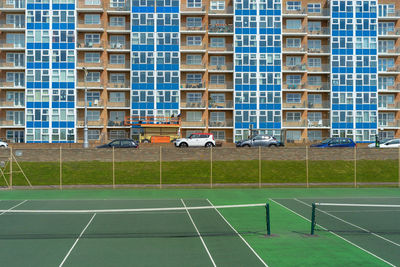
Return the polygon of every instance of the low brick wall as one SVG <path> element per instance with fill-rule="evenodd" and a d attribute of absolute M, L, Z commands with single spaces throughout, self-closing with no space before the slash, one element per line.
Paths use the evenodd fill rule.
<path fill-rule="evenodd" d="M 259 160 L 259 156 L 262 160 L 305 160 L 307 156 L 310 161 L 327 160 L 354 160 L 355 156 L 359 160 L 399 160 L 399 149 L 381 149 L 359 148 L 355 150 L 350 148 L 337 148 L 333 149 L 309 148 L 307 152 L 306 147 L 278 148 L 228 148 L 223 147 L 210 149 L 204 148 L 184 148 L 186 149 L 171 147 L 153 147 L 144 149 L 114 149 L 114 159 L 116 162 L 131 161 L 155 162 L 160 160 L 160 155 L 163 161 L 193 161 L 198 160 L 207 161 L 214 160 L 212 161 Z M 45 148 L 30 149 L 14 148 L 13 153 L 18 161 L 37 162 L 58 162 L 60 159 L 60 150 L 63 162 L 74 161 L 100 161 L 111 162 L 113 159 L 112 149 L 91 149 L 73 148 L 43 149 Z M 10 149 L 0 149 L 0 161 L 6 161 L 10 154 Z"/>

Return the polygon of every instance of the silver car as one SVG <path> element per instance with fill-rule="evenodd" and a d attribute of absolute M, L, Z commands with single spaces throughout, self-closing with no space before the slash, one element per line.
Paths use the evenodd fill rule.
<path fill-rule="evenodd" d="M 267 135 L 258 135 L 254 137 L 247 140 L 242 140 L 237 142 L 236 145 L 238 147 L 249 147 L 258 146 L 273 147 L 284 146 L 284 144 L 277 140 L 275 137 Z"/>

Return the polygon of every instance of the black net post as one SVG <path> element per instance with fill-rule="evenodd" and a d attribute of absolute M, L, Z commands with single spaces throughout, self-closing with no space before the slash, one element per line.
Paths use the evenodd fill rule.
<path fill-rule="evenodd" d="M 316 206 L 315 203 L 312 203 L 312 207 L 311 222 L 311 235 L 314 235 L 315 227 L 316 223 L 315 218 L 315 210 Z"/>
<path fill-rule="evenodd" d="M 271 234 L 270 223 L 270 207 L 268 203 L 267 203 L 265 207 L 266 209 L 266 219 L 267 235 L 269 236 Z"/>

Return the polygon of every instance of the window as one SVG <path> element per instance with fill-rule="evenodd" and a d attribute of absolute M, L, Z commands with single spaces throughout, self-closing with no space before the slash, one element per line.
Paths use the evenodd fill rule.
<path fill-rule="evenodd" d="M 311 13 L 321 13 L 321 4 L 319 3 L 309 3 L 307 6 L 308 12 Z"/>
<path fill-rule="evenodd" d="M 210 10 L 224 10 L 225 8 L 225 1 L 216 1 L 214 0 L 210 2 Z"/>
<path fill-rule="evenodd" d="M 320 130 L 309 130 L 308 133 L 308 137 L 309 141 L 318 141 L 322 140 L 322 131 Z"/>
<path fill-rule="evenodd" d="M 121 92 L 110 92 L 110 96 L 109 101 L 111 102 L 115 102 L 124 103 L 125 101 L 125 93 Z"/>
<path fill-rule="evenodd" d="M 127 137 L 127 132 L 123 130 L 110 130 L 109 135 L 109 136 L 111 140 L 118 139 L 122 139 Z"/>
<path fill-rule="evenodd" d="M 147 91 L 141 90 L 143 91 L 133 91 L 132 94 L 132 102 L 134 103 L 138 103 L 142 102 L 153 103 L 154 101 L 154 92 L 152 91 Z"/>
<path fill-rule="evenodd" d="M 308 112 L 308 120 L 312 122 L 317 122 L 321 120 L 322 120 L 322 113 L 320 112 Z"/>
<path fill-rule="evenodd" d="M 225 47 L 225 38 L 210 38 L 210 47 L 215 48 L 221 48 Z"/>
<path fill-rule="evenodd" d="M 112 16 L 111 18 L 110 16 L 110 26 L 115 27 L 124 27 L 125 25 L 125 17 L 116 17 Z"/>
<path fill-rule="evenodd" d="M 301 131 L 297 130 L 288 130 L 286 133 L 286 137 L 287 141 L 297 141 L 301 140 Z"/>
<path fill-rule="evenodd" d="M 88 110 L 87 113 L 87 117 L 88 121 L 99 121 L 100 119 L 100 111 L 96 110 Z"/>
<path fill-rule="evenodd" d="M 287 74 L 286 79 L 287 84 L 292 85 L 300 85 L 301 83 L 301 75 L 288 75 Z"/>
<path fill-rule="evenodd" d="M 187 27 L 201 27 L 202 25 L 202 18 L 200 17 L 187 17 L 186 21 L 187 25 Z"/>
<path fill-rule="evenodd" d="M 187 74 L 187 81 L 185 81 L 189 84 L 197 84 L 202 82 L 202 74 Z"/>
<path fill-rule="evenodd" d="M 322 77 L 320 76 L 310 76 L 312 75 L 308 76 L 308 84 L 312 86 L 321 86 L 322 84 Z"/>
<path fill-rule="evenodd" d="M 186 120 L 189 122 L 195 122 L 202 121 L 202 112 L 200 111 L 187 111 L 186 114 Z"/>
<path fill-rule="evenodd" d="M 85 53 L 85 63 L 100 63 L 100 53 L 87 53 L 89 52 Z"/>
<path fill-rule="evenodd" d="M 111 73 L 110 76 L 110 82 L 113 83 L 123 83 L 121 84 L 125 83 L 125 74 L 121 73 Z"/>
<path fill-rule="evenodd" d="M 317 50 L 321 49 L 321 40 L 308 40 L 308 49 L 313 50 Z"/>
<path fill-rule="evenodd" d="M 309 21 L 308 24 L 308 31 L 312 32 L 315 31 L 321 31 L 321 22 L 319 21 Z"/>
<path fill-rule="evenodd" d="M 225 122 L 225 112 L 210 112 L 210 121 L 213 122 Z"/>
<path fill-rule="evenodd" d="M 301 94 L 297 93 L 288 93 L 286 96 L 286 103 L 301 103 Z"/>
<path fill-rule="evenodd" d="M 202 63 L 202 55 L 198 54 L 189 54 L 188 56 L 187 54 L 186 60 L 188 65 L 201 65 Z"/>
<path fill-rule="evenodd" d="M 111 0 L 110 2 L 110 6 L 116 8 L 121 7 L 125 7 L 125 0 Z"/>
<path fill-rule="evenodd" d="M 301 47 L 301 39 L 299 38 L 287 38 L 286 41 L 286 46 L 289 48 L 297 48 Z"/>
<path fill-rule="evenodd" d="M 225 75 L 221 75 L 214 74 L 210 75 L 210 84 L 225 84 Z"/>
<path fill-rule="evenodd" d="M 187 96 L 187 103 L 201 103 L 202 101 L 202 93 L 187 93 L 186 98 Z"/>
<path fill-rule="evenodd" d="M 200 0 L 187 0 L 187 7 L 190 8 L 201 8 L 202 6 L 202 1 Z"/>
<path fill-rule="evenodd" d="M 88 130 L 88 139 L 91 140 L 98 140 L 100 136 L 100 130 Z"/>
<path fill-rule="evenodd" d="M 202 37 L 200 36 L 187 36 L 187 45 L 190 46 L 200 46 L 202 43 Z"/>
<path fill-rule="evenodd" d="M 311 105 L 318 104 L 322 104 L 322 95 L 320 94 L 309 94 L 308 97 L 309 106 L 311 103 Z"/>
<path fill-rule="evenodd" d="M 88 72 L 86 77 L 86 81 L 89 82 L 100 82 L 100 72 Z"/>
<path fill-rule="evenodd" d="M 290 19 L 286 20 L 286 29 L 301 29 L 301 20 L 299 19 Z"/>
<path fill-rule="evenodd" d="M 224 66 L 225 64 L 225 56 L 211 56 L 210 59 L 210 65 L 213 66 Z"/>
<path fill-rule="evenodd" d="M 289 11 L 300 11 L 301 9 L 301 2 L 299 1 L 288 1 L 286 4 L 286 9 Z"/>
<path fill-rule="evenodd" d="M 299 112 L 287 112 L 286 115 L 286 120 L 289 121 L 300 121 L 301 119 L 301 113 Z"/>
<path fill-rule="evenodd" d="M 85 14 L 85 17 L 84 24 L 100 24 L 100 14 Z"/>
<path fill-rule="evenodd" d="M 225 131 L 221 131 L 213 130 L 209 132 L 214 135 L 214 139 L 217 140 L 224 141 L 225 139 Z"/>
<path fill-rule="evenodd" d="M 219 93 L 211 93 L 210 96 L 211 102 L 214 103 L 225 103 L 225 94 Z"/>
<path fill-rule="evenodd" d="M 125 55 L 123 54 L 111 54 L 110 57 L 110 64 L 125 64 Z"/>
<path fill-rule="evenodd" d="M 110 44 L 111 48 L 116 49 L 122 49 L 125 45 L 125 36 L 121 35 L 111 35 L 110 38 Z"/>
<path fill-rule="evenodd" d="M 85 5 L 100 5 L 100 1 L 102 0 L 85 0 Z"/>
<path fill-rule="evenodd" d="M 286 66 L 299 66 L 301 63 L 301 57 L 297 56 L 287 56 L 286 59 Z"/>
<path fill-rule="evenodd" d="M 99 44 L 100 42 L 100 35 L 98 34 L 85 34 L 85 43 L 86 45 Z"/>
<path fill-rule="evenodd" d="M 308 66 L 312 68 L 317 68 L 321 67 L 321 58 L 308 58 Z"/>

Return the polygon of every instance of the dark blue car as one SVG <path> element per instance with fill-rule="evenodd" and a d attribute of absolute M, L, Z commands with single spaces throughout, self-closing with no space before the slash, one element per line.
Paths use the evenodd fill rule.
<path fill-rule="evenodd" d="M 339 137 L 335 137 L 333 138 L 329 138 L 319 143 L 311 145 L 311 147 L 322 147 L 320 148 L 329 147 L 355 147 L 356 145 L 352 139 L 348 138 Z"/>

